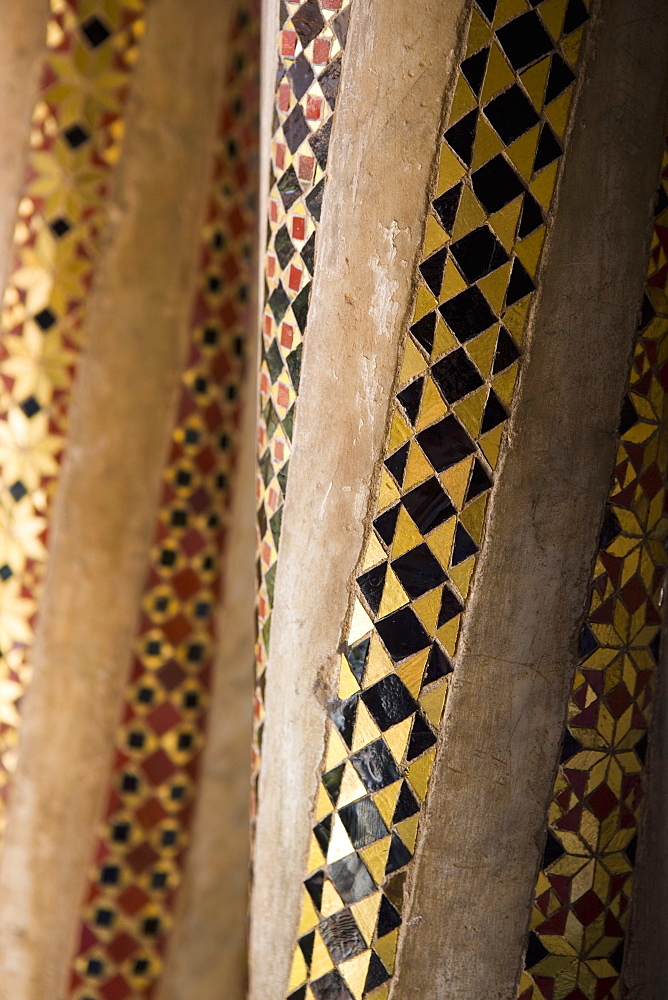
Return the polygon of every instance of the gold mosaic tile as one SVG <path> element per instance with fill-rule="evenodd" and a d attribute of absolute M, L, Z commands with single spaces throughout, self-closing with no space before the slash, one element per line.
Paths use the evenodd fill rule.
<path fill-rule="evenodd" d="M 578 51 L 588 15 L 582 0 L 478 0 L 472 7 L 466 52 L 458 73 L 451 112 L 440 151 L 437 186 L 432 196 L 413 319 L 405 343 L 372 533 L 361 559 L 351 625 L 341 663 L 339 696 L 330 707 L 327 755 L 319 793 L 303 899 L 302 921 L 288 988 L 291 1000 L 385 998 L 391 981 L 401 923 L 403 887 L 416 839 L 421 808 L 427 792 L 460 624 L 482 536 L 485 512 L 516 380 L 524 330 L 558 174 L 566 122 L 576 80 Z"/>

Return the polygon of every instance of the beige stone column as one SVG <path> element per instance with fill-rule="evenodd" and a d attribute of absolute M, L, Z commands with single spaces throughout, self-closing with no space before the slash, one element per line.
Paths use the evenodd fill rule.
<path fill-rule="evenodd" d="M 128 107 L 126 148 L 115 178 L 108 231 L 88 309 L 86 344 L 74 397 L 68 449 L 53 520 L 51 554 L 33 658 L 35 677 L 25 704 L 20 753 L 0 874 L 0 996 L 13 1000 L 52 1000 L 59 995 L 71 956 L 94 831 L 109 771 L 109 758 L 136 624 L 186 329 L 190 319 L 199 234 L 206 195 L 217 110 L 216 94 L 221 82 L 227 8 L 211 0 L 194 0 L 185 7 L 179 0 L 154 0 L 149 9 L 146 39 Z"/>
<path fill-rule="evenodd" d="M 25 165 L 25 160 L 30 134 L 30 121 L 36 98 L 40 70 L 45 44 L 49 5 L 48 0 L 0 0 L 0 99 L 2 106 L 2 141 L 0 145 L 0 287 L 4 290 L 9 267 L 9 255 Z"/>
<path fill-rule="evenodd" d="M 316 247 L 316 265 L 301 374 L 299 404 L 283 522 L 272 624 L 252 900 L 250 972 L 252 1000 L 275 1000 L 285 994 L 297 926 L 313 801 L 324 748 L 327 703 L 337 671 L 337 653 L 349 604 L 349 583 L 362 545 L 368 501 L 382 445 L 400 342 L 412 297 L 414 260 L 422 239 L 428 186 L 436 153 L 444 96 L 456 62 L 462 4 L 421 0 L 408 6 L 398 0 L 370 0 L 353 5 L 328 162 L 328 177 Z"/>

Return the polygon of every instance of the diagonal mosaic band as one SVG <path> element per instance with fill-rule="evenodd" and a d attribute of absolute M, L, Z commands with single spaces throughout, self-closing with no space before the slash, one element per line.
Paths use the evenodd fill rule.
<path fill-rule="evenodd" d="M 80 349 L 87 297 L 93 277 L 103 228 L 111 173 L 122 149 L 124 105 L 144 28 L 145 0 L 51 0 L 40 92 L 33 115 L 25 184 L 14 235 L 13 262 L 3 302 L 1 343 L 0 438 L 0 722 L 0 830 L 4 825 L 4 805 L 10 776 L 15 767 L 20 720 L 19 703 L 30 682 L 30 646 L 46 563 L 49 519 L 65 443 L 71 393 Z"/>
<path fill-rule="evenodd" d="M 116 1000 L 154 996 L 161 971 L 189 841 L 210 691 L 215 639 L 215 614 L 220 595 L 222 555 L 226 537 L 240 423 L 245 344 L 250 323 L 258 125 L 257 70 L 259 51 L 257 10 L 241 2 L 231 18 L 230 62 L 226 77 L 213 165 L 212 192 L 203 229 L 198 280 L 185 365 L 181 380 L 135 645 L 117 736 L 104 817 L 97 838 L 68 994 L 79 1000 Z"/>
<path fill-rule="evenodd" d="M 267 664 L 274 583 L 302 357 L 315 255 L 315 240 L 325 186 L 328 149 L 351 8 L 350 0 L 308 0 L 302 3 L 282 3 L 271 159 L 267 253 L 265 265 L 265 308 L 263 313 L 257 491 L 258 509 L 258 595 L 257 684 L 254 713 L 253 775 L 257 781 L 264 706 L 264 672 Z"/>
<path fill-rule="evenodd" d="M 549 812 L 547 838 L 535 895 L 525 965 L 519 992 L 521 1000 L 609 1000 L 620 997 L 622 964 L 643 795 L 643 777 L 651 706 L 655 686 L 666 572 L 665 523 L 668 442 L 666 420 L 666 388 L 668 384 L 668 154 L 664 152 L 646 287 L 626 395 L 622 409 L 617 456 L 593 574 L 590 605 L 580 638 L 580 659 L 573 685 L 561 758 Z"/>
<path fill-rule="evenodd" d="M 523 337 L 557 181 L 588 12 L 581 0 L 515 1 L 473 3 L 468 34 L 439 158 L 438 178 L 428 217 L 414 315 L 406 340 L 373 525 L 357 580 L 357 595 L 346 649 L 342 656 L 338 698 L 331 707 L 326 758 L 318 794 L 299 933 L 287 992 L 295 999 L 387 997 L 401 924 L 403 887 L 414 848 L 459 631 L 482 534 L 486 507 L 516 380 Z"/>

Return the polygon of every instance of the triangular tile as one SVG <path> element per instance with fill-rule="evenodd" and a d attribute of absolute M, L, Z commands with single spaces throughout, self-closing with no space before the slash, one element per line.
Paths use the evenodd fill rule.
<path fill-rule="evenodd" d="M 324 786 L 320 783 L 318 787 L 318 792 L 316 802 L 315 818 L 316 822 L 319 822 L 332 811 L 332 802 Z"/>
<path fill-rule="evenodd" d="M 570 108 L 573 97 L 573 87 L 569 87 L 566 91 L 557 98 L 546 107 L 546 116 L 552 128 L 559 139 L 563 140 L 566 130 Z"/>
<path fill-rule="evenodd" d="M 562 50 L 569 63 L 574 67 L 577 62 L 584 34 L 583 27 L 575 31 L 562 41 Z"/>
<path fill-rule="evenodd" d="M 457 587 L 463 598 L 467 598 L 471 578 L 476 560 L 475 556 L 472 556 L 455 566 L 451 567 L 449 571 L 450 577 Z"/>
<path fill-rule="evenodd" d="M 494 29 L 496 29 L 510 20 L 527 11 L 529 6 L 526 0 L 499 0 L 496 7 L 493 22 Z"/>
<path fill-rule="evenodd" d="M 298 933 L 299 938 L 309 932 L 319 923 L 320 918 L 317 913 L 310 897 L 308 893 L 304 892 L 302 905 L 302 909 Z"/>
<path fill-rule="evenodd" d="M 399 380 L 400 385 L 404 385 L 423 372 L 428 366 L 423 356 L 415 345 L 411 337 L 409 335 L 406 339 L 406 345 Z M 434 298 L 434 305 L 436 304 Z"/>
<path fill-rule="evenodd" d="M 378 511 L 381 512 L 391 506 L 399 500 L 400 496 L 396 483 L 393 478 L 384 466 L 381 472 L 381 479 L 378 498 Z"/>
<path fill-rule="evenodd" d="M 468 186 L 464 186 L 463 188 L 455 225 L 453 229 L 453 240 L 457 240 L 483 224 L 486 218 L 486 214 L 473 192 Z"/>
<path fill-rule="evenodd" d="M 369 537 L 365 553 L 364 563 L 361 570 L 365 571 L 377 565 L 387 558 L 386 554 L 373 530 Z"/>
<path fill-rule="evenodd" d="M 435 752 L 433 749 L 412 763 L 407 770 L 407 777 L 413 790 L 421 801 L 425 799 L 428 783 L 431 774 Z"/>
<path fill-rule="evenodd" d="M 500 48 L 495 41 L 490 47 L 487 69 L 480 97 L 481 106 L 485 105 L 495 96 L 515 81 L 515 76 Z"/>
<path fill-rule="evenodd" d="M 395 761 L 400 766 L 403 759 L 410 735 L 413 716 L 409 716 L 408 718 L 397 724 L 386 731 L 384 735 L 385 741 L 390 750 Z"/>
<path fill-rule="evenodd" d="M 443 354 L 447 353 L 459 346 L 459 343 L 452 332 L 447 326 L 441 316 L 439 315 L 435 330 L 433 346 L 431 351 L 430 360 L 433 362 Z M 455 263 L 452 263 L 452 270 L 456 271 Z M 449 298 L 453 296 L 448 293 L 444 298 Z M 446 274 L 448 269 L 446 265 Z"/>
<path fill-rule="evenodd" d="M 293 959 L 290 972 L 288 986 L 288 991 L 291 993 L 299 987 L 307 978 L 307 969 L 304 957 L 300 948 L 297 947 L 293 955 Z"/>
<path fill-rule="evenodd" d="M 409 449 L 409 453 L 404 476 L 403 489 L 404 493 L 409 491 L 415 486 L 432 476 L 434 471 L 431 465 L 416 440 L 412 440 Z"/>
<path fill-rule="evenodd" d="M 418 286 L 416 294 L 416 299 L 413 317 L 413 325 L 434 309 L 437 304 L 434 296 L 425 284 L 421 282 Z"/>
<path fill-rule="evenodd" d="M 531 300 L 530 297 L 526 297 L 510 307 L 506 310 L 503 316 L 503 321 L 506 328 L 511 334 L 515 343 L 519 348 L 522 345 L 526 326 L 526 320 Z"/>
<path fill-rule="evenodd" d="M 486 507 L 488 498 L 488 494 L 483 494 L 468 505 L 460 515 L 460 520 L 478 546 L 480 544 L 483 530 Z"/>
<path fill-rule="evenodd" d="M 442 716 L 443 709 L 448 690 L 448 682 L 446 678 L 436 687 L 425 693 L 420 698 L 420 703 L 429 721 L 436 730 L 439 728 Z"/>
<path fill-rule="evenodd" d="M 392 452 L 412 437 L 412 432 L 398 407 L 395 410 L 392 420 L 389 442 L 389 452 Z"/>
<path fill-rule="evenodd" d="M 430 214 L 427 219 L 425 237 L 423 251 L 423 255 L 425 258 L 429 256 L 446 243 L 447 235 L 435 217 Z"/>
<path fill-rule="evenodd" d="M 332 725 L 328 727 L 328 743 L 324 768 L 325 773 L 331 770 L 347 758 L 349 751 L 335 727 Z"/>
<path fill-rule="evenodd" d="M 321 977 L 333 968 L 333 962 L 325 945 L 319 930 L 315 929 L 314 944 L 312 956 L 310 974 L 312 979 L 315 980 Z M 335 910 L 330 912 L 337 912 Z"/>
<path fill-rule="evenodd" d="M 515 247 L 515 251 L 520 260 L 531 277 L 535 277 L 545 237 L 546 229 L 542 225 L 533 232 L 533 233 L 517 243 Z"/>
<path fill-rule="evenodd" d="M 378 613 L 378 617 L 381 618 L 392 613 L 409 602 L 408 597 L 391 567 L 388 567 L 385 580 L 385 583 Z"/>
<path fill-rule="evenodd" d="M 454 410 L 458 418 L 468 432 L 471 437 L 475 440 L 480 432 L 481 423 L 487 397 L 487 386 L 482 387 L 467 397 L 460 403 L 455 406 Z"/>
<path fill-rule="evenodd" d="M 516 382 L 519 369 L 518 362 L 516 362 L 492 380 L 492 386 L 501 400 L 508 409 L 513 399 L 514 387 Z"/>
<path fill-rule="evenodd" d="M 394 665 L 385 650 L 381 643 L 377 633 L 374 632 L 371 639 L 364 678 L 363 687 L 366 689 L 394 671 Z"/>
<path fill-rule="evenodd" d="M 476 170 L 495 156 L 503 149 L 503 144 L 496 131 L 491 128 L 483 117 L 480 117 L 478 121 L 472 159 L 471 169 Z"/>
<path fill-rule="evenodd" d="M 381 815 L 387 827 L 390 828 L 392 824 L 392 820 L 403 783 L 399 780 L 387 786 L 377 793 L 374 794 L 372 798 Z"/>
<path fill-rule="evenodd" d="M 369 949 L 356 956 L 340 963 L 338 967 L 355 1000 L 361 1000 L 363 994 L 371 956 L 372 952 Z"/>
<path fill-rule="evenodd" d="M 520 77 L 530 99 L 539 113 L 542 109 L 545 95 L 546 85 L 551 63 L 551 57 L 547 56 L 534 65 L 520 74 Z"/>
<path fill-rule="evenodd" d="M 338 691 L 338 696 L 340 700 L 344 701 L 360 690 L 358 682 L 351 670 L 348 662 L 344 656 L 340 657 L 340 669 Z"/>
<path fill-rule="evenodd" d="M 380 958 L 388 972 L 392 973 L 394 969 L 398 940 L 399 928 L 396 928 L 375 942 L 374 949 Z M 379 993 L 375 993 L 372 1000 L 380 1000 Z"/>
<path fill-rule="evenodd" d="M 418 616 L 429 636 L 433 636 L 436 630 L 438 616 L 440 608 L 441 593 L 442 587 L 437 587 L 429 593 L 424 595 L 413 602 L 412 609 Z"/>
<path fill-rule="evenodd" d="M 348 640 L 350 645 L 353 645 L 373 628 L 373 623 L 369 616 L 357 598 L 355 602 Z"/>
<path fill-rule="evenodd" d="M 382 899 L 382 894 L 378 893 L 373 893 L 358 902 L 351 905 L 351 911 L 358 927 L 366 943 L 370 944 L 372 940 L 376 926 L 380 906 Z"/>
<path fill-rule="evenodd" d="M 545 26 L 555 41 L 558 41 L 561 35 L 567 3 L 567 0 L 544 0 L 540 7 L 539 12 Z"/>
<path fill-rule="evenodd" d="M 467 352 L 484 378 L 489 378 L 491 372 L 495 354 L 499 330 L 499 326 L 496 324 L 471 341 L 467 342 Z M 505 296 L 505 287 L 503 293 Z"/>
<path fill-rule="evenodd" d="M 481 438 L 479 442 L 480 447 L 491 468 L 495 469 L 498 458 L 503 431 L 505 424 L 501 423 L 496 427 Z"/>
<path fill-rule="evenodd" d="M 330 864 L 347 856 L 354 852 L 354 848 L 338 814 L 336 812 L 333 817 L 327 857 L 327 863 Z"/>
<path fill-rule="evenodd" d="M 443 568 L 447 570 L 449 566 L 453 540 L 457 521 L 455 517 L 452 517 L 435 529 L 427 536 L 426 540 L 431 550 L 438 560 Z"/>
<path fill-rule="evenodd" d="M 360 849 L 359 853 L 377 886 L 381 883 L 384 877 L 387 860 L 391 843 L 391 835 L 387 836 L 365 848 Z"/>
<path fill-rule="evenodd" d="M 464 76 L 460 73 L 458 76 L 450 112 L 449 122 L 452 124 L 457 121 L 470 111 L 477 106 L 477 101 L 475 96 Z"/>
<path fill-rule="evenodd" d="M 414 851 L 417 834 L 419 819 L 419 813 L 416 813 L 415 815 L 404 820 L 396 825 L 395 829 L 404 844 L 412 854 Z"/>
<path fill-rule="evenodd" d="M 522 197 L 518 197 L 489 217 L 490 224 L 507 252 L 511 251 L 515 241 L 517 226 L 522 206 Z M 486 296 L 495 309 L 500 310 L 501 306 L 496 307 L 486 291 Z"/>
<path fill-rule="evenodd" d="M 465 168 L 446 143 L 442 143 L 441 147 L 439 163 L 439 172 L 436 195 L 439 196 L 449 190 L 460 181 L 466 172 Z"/>
<path fill-rule="evenodd" d="M 466 58 L 487 44 L 493 36 L 490 28 L 475 8 L 473 8 L 467 40 Z"/>
<path fill-rule="evenodd" d="M 309 874 L 322 866 L 325 862 L 325 858 L 321 849 L 314 835 L 312 833 L 309 845 L 309 851 L 307 861 L 307 873 Z"/>
<path fill-rule="evenodd" d="M 528 182 L 532 176 L 534 160 L 540 133 L 540 125 L 536 125 L 526 133 L 512 143 L 506 150 L 506 154 L 517 169 L 522 177 Z"/>
<path fill-rule="evenodd" d="M 392 547 L 392 558 L 395 559 L 414 548 L 421 543 L 422 537 L 415 524 L 408 514 L 403 505 L 399 511 Z"/>
<path fill-rule="evenodd" d="M 437 638 L 450 656 L 454 655 L 459 632 L 461 615 L 457 615 L 442 626 L 437 632 Z"/>
<path fill-rule="evenodd" d="M 554 189 L 559 162 L 558 160 L 552 163 L 548 166 L 531 182 L 530 187 L 531 191 L 540 204 L 547 210 L 550 206 Z"/>
<path fill-rule="evenodd" d="M 361 798 L 366 794 L 366 790 L 352 764 L 348 761 L 345 766 L 341 783 L 337 805 L 338 809 L 346 805 Z M 364 737 L 360 736 L 360 744 L 358 747 L 353 741 L 354 751 L 378 738 L 376 733 L 367 742 L 361 742 Z M 358 708 L 358 717 L 361 711 Z"/>
<path fill-rule="evenodd" d="M 415 429 L 418 432 L 429 426 L 444 417 L 447 411 L 447 407 L 431 376 L 425 380 L 425 385 Z M 443 329 L 447 329 L 443 323 Z M 448 336 L 452 336 L 448 331 Z"/>
<path fill-rule="evenodd" d="M 463 507 L 465 495 L 474 458 L 474 455 L 470 455 L 444 472 L 440 474 L 439 479 L 458 511 Z"/>
<path fill-rule="evenodd" d="M 417 699 L 419 693 L 429 652 L 428 648 L 413 657 L 397 669 L 397 673 L 404 684 L 415 699 Z M 439 606 L 440 604 L 440 593 L 439 595 Z"/>
<path fill-rule="evenodd" d="M 380 731 L 376 723 L 371 716 L 363 701 L 359 700 L 358 704 L 353 739 L 351 749 L 353 753 L 370 744 L 379 737 Z"/>

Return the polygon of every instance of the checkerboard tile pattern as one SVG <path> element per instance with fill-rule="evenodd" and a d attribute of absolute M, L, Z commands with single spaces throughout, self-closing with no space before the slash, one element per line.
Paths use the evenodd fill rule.
<path fill-rule="evenodd" d="M 46 564 L 48 523 L 66 437 L 68 414 L 87 301 L 104 224 L 110 177 L 122 147 L 125 101 L 143 33 L 145 0 L 51 0 L 44 61 L 37 103 L 32 118 L 26 176 L 14 234 L 12 270 L 4 293 L 0 332 L 0 831 L 4 826 L 5 801 L 10 778 L 16 764 L 20 720 L 19 703 L 30 681 L 30 648 Z"/>
<path fill-rule="evenodd" d="M 541 871 L 537 881 L 524 971 L 519 992 L 521 1000 L 617 1000 L 620 995 L 620 973 L 629 914 L 638 829 L 643 797 L 643 776 L 668 562 L 665 548 L 668 458 L 668 156 L 666 150 L 657 201 L 647 280 L 626 395 L 622 407 L 618 451 L 593 574 L 588 616 L 580 637 L 580 659 L 573 685 L 559 769 L 548 817 L 548 829 Z"/>
<path fill-rule="evenodd" d="M 255 735 L 253 745 L 253 796 L 257 779 L 264 710 L 264 675 L 268 655 L 274 583 L 302 357 L 315 254 L 315 234 L 319 222 L 326 175 L 327 157 L 352 0 L 306 0 L 306 2 L 281 2 L 276 93 L 271 148 L 268 236 L 265 266 L 265 307 L 263 316 L 260 379 L 261 412 L 258 439 L 257 501 L 258 505 L 258 596 L 257 685 L 255 703 Z"/>
<path fill-rule="evenodd" d="M 338 697 L 330 706 L 326 760 L 319 787 L 298 938 L 288 989 L 291 1000 L 387 998 L 394 967 L 405 883 L 429 781 L 453 656 L 481 541 L 486 509 L 517 376 L 526 320 L 534 290 L 566 136 L 588 10 L 583 0 L 478 0 L 472 6 L 465 54 L 458 72 L 428 216 L 414 314 L 405 342 L 373 526 L 359 569 L 352 622 L 341 662 Z"/>
<path fill-rule="evenodd" d="M 189 839 L 210 689 L 215 640 L 214 615 L 220 596 L 221 571 L 239 431 L 245 343 L 253 321 L 251 300 L 256 212 L 258 121 L 259 9 L 239 0 L 233 21 L 231 66 L 225 82 L 210 201 L 203 231 L 198 288 L 193 310 L 190 344 L 181 383 L 136 640 L 116 742 L 110 786 L 94 852 L 69 994 L 75 1000 L 137 1000 L 154 996 L 158 984 Z"/>

